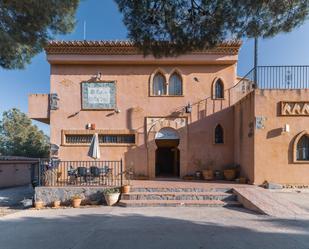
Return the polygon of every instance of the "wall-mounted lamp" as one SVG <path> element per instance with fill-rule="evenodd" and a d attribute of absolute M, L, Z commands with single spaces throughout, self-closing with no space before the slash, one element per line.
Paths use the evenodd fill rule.
<path fill-rule="evenodd" d="M 102 76 L 102 73 L 101 72 L 97 72 L 96 79 L 96 80 L 100 80 Z"/>
<path fill-rule="evenodd" d="M 95 130 L 96 128 L 96 127 L 95 123 L 89 123 L 86 125 L 86 129 L 91 130 Z"/>
<path fill-rule="evenodd" d="M 290 125 L 289 124 L 285 124 L 283 128 L 282 127 L 282 132 L 287 133 L 291 132 L 290 131 Z"/>
<path fill-rule="evenodd" d="M 117 112 L 117 114 L 121 112 L 121 111 L 117 106 L 114 110 L 116 114 Z"/>
<path fill-rule="evenodd" d="M 191 113 L 192 111 L 192 104 L 189 102 L 185 107 L 185 112 L 187 113 Z"/>

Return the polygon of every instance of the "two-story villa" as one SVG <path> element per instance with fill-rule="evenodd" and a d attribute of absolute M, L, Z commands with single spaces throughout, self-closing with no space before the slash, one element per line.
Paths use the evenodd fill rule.
<path fill-rule="evenodd" d="M 251 71 L 243 80 L 237 77 L 238 52 L 241 45 L 239 41 L 225 42 L 210 50 L 198 51 L 177 57 L 162 58 L 158 59 L 151 56 L 144 57 L 132 43 L 124 41 L 53 41 L 46 47 L 47 59 L 51 66 L 50 87 L 50 94 L 32 94 L 29 99 L 29 115 L 33 119 L 50 124 L 50 138 L 52 146 L 52 157 L 65 161 L 80 161 L 93 160 L 88 157 L 89 146 L 94 132 L 99 134 L 101 160 L 124 160 L 124 167 L 134 168 L 134 175 L 144 175 L 152 179 L 159 177 L 181 177 L 210 166 L 214 169 L 222 169 L 229 164 L 240 164 L 241 174 L 254 184 L 260 184 L 266 180 L 281 183 L 309 184 L 309 70 L 305 67 L 260 67 L 255 71 Z"/>

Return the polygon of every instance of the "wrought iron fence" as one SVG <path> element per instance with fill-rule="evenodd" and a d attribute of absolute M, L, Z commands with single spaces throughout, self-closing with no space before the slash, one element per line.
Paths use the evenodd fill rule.
<path fill-rule="evenodd" d="M 309 66 L 303 65 L 305 66 L 258 66 L 256 70 L 256 84 L 259 89 L 304 89 L 309 88 Z M 255 72 L 253 69 L 253 73 Z"/>
<path fill-rule="evenodd" d="M 235 103 L 241 99 L 255 88 L 264 89 L 309 89 L 309 66 L 259 66 L 255 69 L 250 70 L 246 75 L 239 80 L 237 84 L 230 88 L 225 90 L 225 94 L 229 102 L 229 106 Z"/>
<path fill-rule="evenodd" d="M 38 186 L 101 186 L 115 186 L 115 187 L 123 185 L 124 176 L 123 165 L 122 160 L 116 161 L 68 161 L 46 160 L 40 161 L 38 177 Z"/>

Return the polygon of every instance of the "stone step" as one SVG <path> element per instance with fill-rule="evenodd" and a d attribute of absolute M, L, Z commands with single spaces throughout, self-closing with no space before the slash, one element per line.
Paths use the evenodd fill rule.
<path fill-rule="evenodd" d="M 240 207 L 242 206 L 239 202 L 235 201 L 231 201 L 211 200 L 121 200 L 118 204 L 119 206 L 126 207 L 182 207 L 180 206 L 187 207 Z"/>
<path fill-rule="evenodd" d="M 223 200 L 236 201 L 237 197 L 235 194 L 233 194 L 222 192 L 131 192 L 127 194 L 123 194 L 122 193 L 121 200 Z"/>
<path fill-rule="evenodd" d="M 193 188 L 183 187 L 174 187 L 170 188 L 160 187 L 132 187 L 131 190 L 131 192 L 227 192 L 231 193 L 232 191 L 232 189 L 231 188 L 227 188 L 221 187 L 223 188 L 218 187 L 214 188 L 199 188 L 191 187 Z"/>

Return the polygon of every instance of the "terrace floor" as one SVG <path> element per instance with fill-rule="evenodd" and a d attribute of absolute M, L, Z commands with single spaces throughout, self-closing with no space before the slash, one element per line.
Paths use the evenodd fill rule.
<path fill-rule="evenodd" d="M 130 182 L 133 188 L 200 188 L 207 189 L 222 188 L 231 189 L 236 187 L 240 188 L 245 187 L 253 187 L 255 186 L 244 184 L 238 184 L 234 182 L 228 181 L 206 181 L 200 180 L 188 181 L 177 179 L 171 179 L 159 178 L 155 180 L 133 180 Z"/>

